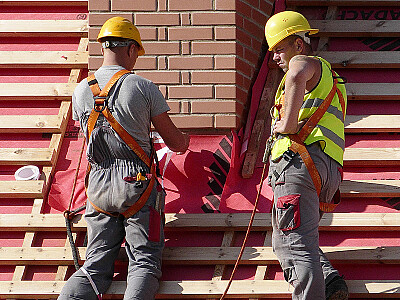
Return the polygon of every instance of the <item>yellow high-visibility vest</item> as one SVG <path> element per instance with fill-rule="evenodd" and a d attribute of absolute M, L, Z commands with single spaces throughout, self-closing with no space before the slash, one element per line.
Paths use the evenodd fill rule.
<path fill-rule="evenodd" d="M 344 118 L 345 112 L 342 111 L 342 107 L 340 103 L 337 93 L 327 111 L 307 138 L 304 143 L 307 145 L 317 142 L 319 142 L 323 151 L 329 156 L 342 165 L 343 165 L 343 157 L 345 145 L 344 126 Z M 331 66 L 327 61 L 320 57 L 315 57 L 320 61 L 322 69 L 321 77 L 317 86 L 311 91 L 305 94 L 302 107 L 300 108 L 298 120 L 299 121 L 309 118 L 317 109 L 322 102 L 327 97 L 333 86 L 333 80 Z M 291 140 L 285 135 L 279 135 L 275 141 L 271 153 L 271 160 L 277 160 L 291 145 Z M 284 91 L 286 75 L 285 74 L 276 93 L 275 102 L 277 104 L 281 103 L 282 96 L 284 95 Z M 338 84 L 337 87 L 342 93 L 347 107 L 347 98 L 344 84 Z M 278 112 L 275 108 L 273 117 L 278 118 Z"/>

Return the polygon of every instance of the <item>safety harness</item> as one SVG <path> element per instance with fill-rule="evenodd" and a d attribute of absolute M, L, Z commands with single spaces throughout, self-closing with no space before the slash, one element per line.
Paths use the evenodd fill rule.
<path fill-rule="evenodd" d="M 308 151 L 304 142 L 324 115 L 331 104 L 336 93 L 339 99 L 343 114 L 343 121 L 345 116 L 345 101 L 342 93 L 337 87 L 338 84 L 344 84 L 346 81 L 338 82 L 339 78 L 344 79 L 341 77 L 337 76 L 335 72 L 331 70 L 333 78 L 333 85 L 331 90 L 322 103 L 306 122 L 302 127 L 298 133 L 288 135 L 291 141 L 291 146 L 288 148 L 294 153 L 298 153 L 302 159 L 311 177 L 319 197 L 322 185 L 320 175 Z M 320 209 L 325 212 L 330 212 L 334 210 L 340 201 L 340 191 L 338 190 L 335 195 L 333 201 L 330 203 L 320 202 Z M 284 94 L 281 101 L 281 103 L 276 105 L 284 105 Z"/>
<path fill-rule="evenodd" d="M 150 158 L 136 141 L 116 120 L 111 113 L 108 107 L 109 92 L 116 82 L 124 75 L 130 73 L 130 71 L 124 69 L 117 72 L 113 76 L 102 90 L 100 88 L 94 74 L 90 75 L 87 80 L 94 97 L 94 106 L 88 118 L 87 130 L 88 140 L 95 127 L 98 118 L 101 113 L 104 116 L 114 130 L 120 137 L 134 152 L 150 170 L 150 180 L 148 186 L 135 203 L 125 211 L 121 213 L 126 219 L 138 212 L 146 203 L 151 193 L 157 177 L 156 166 L 154 162 L 154 149 L 152 146 L 152 152 Z M 88 199 L 88 200 L 97 211 L 110 215 L 115 215 L 101 209 Z M 92 166 L 88 164 L 85 181 L 85 186 L 87 189 L 88 183 L 88 177 Z M 147 180 L 147 177 L 142 175 L 141 173 L 137 173 L 136 181 L 142 181 Z"/>

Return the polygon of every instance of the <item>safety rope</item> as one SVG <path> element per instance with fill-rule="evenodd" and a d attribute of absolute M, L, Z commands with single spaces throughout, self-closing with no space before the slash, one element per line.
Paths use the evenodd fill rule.
<path fill-rule="evenodd" d="M 80 268 L 78 258 L 78 252 L 73 238 L 71 225 L 71 221 L 76 214 L 85 209 L 85 205 L 78 208 L 72 211 L 71 210 L 73 198 L 75 192 L 77 180 L 78 176 L 84 149 L 85 143 L 85 138 L 83 138 L 83 140 L 80 152 L 78 163 L 75 174 L 74 178 L 73 185 L 70 197 L 69 202 L 68 210 L 64 211 L 65 223 L 66 221 L 67 234 L 71 248 L 75 269 L 77 270 Z"/>
<path fill-rule="evenodd" d="M 239 263 L 243 254 L 247 241 L 254 219 L 261 192 L 262 185 L 264 180 L 265 173 L 267 168 L 267 163 L 264 162 L 264 164 L 261 176 L 259 187 L 255 201 L 254 206 L 249 223 L 247 229 L 243 243 L 241 247 L 240 252 L 233 269 L 229 280 L 225 290 L 223 294 L 220 299 L 220 300 L 224 299 L 228 291 L 233 280 L 234 275 L 237 269 Z"/>

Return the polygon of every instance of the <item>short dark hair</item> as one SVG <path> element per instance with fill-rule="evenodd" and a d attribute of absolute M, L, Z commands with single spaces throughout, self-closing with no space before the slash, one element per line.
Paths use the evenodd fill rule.
<path fill-rule="evenodd" d="M 134 44 L 135 46 L 140 48 L 140 46 L 138 42 L 136 40 L 123 38 L 117 37 L 108 36 L 100 39 L 99 40 L 100 43 L 103 43 L 107 41 L 113 41 L 124 42 L 128 41 Z"/>

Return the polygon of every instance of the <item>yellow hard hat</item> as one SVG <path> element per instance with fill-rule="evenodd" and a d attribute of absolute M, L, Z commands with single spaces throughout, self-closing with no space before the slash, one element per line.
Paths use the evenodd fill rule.
<path fill-rule="evenodd" d="M 315 34 L 320 30 L 316 29 L 311 29 L 309 23 L 305 17 L 301 14 L 297 12 L 293 11 L 283 11 L 272 16 L 267 22 L 265 28 L 265 34 L 267 42 L 269 47 L 270 52 L 274 46 L 287 37 L 296 33 L 303 32 L 308 32 L 311 36 L 311 34 Z"/>
<path fill-rule="evenodd" d="M 142 44 L 140 34 L 137 28 L 132 22 L 125 18 L 121 17 L 112 17 L 105 22 L 102 27 L 96 40 L 100 42 L 100 39 L 107 37 L 115 37 L 128 39 L 135 40 L 139 44 L 140 48 L 137 54 L 140 56 L 145 54 L 144 48 Z"/>

